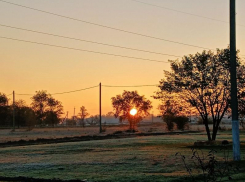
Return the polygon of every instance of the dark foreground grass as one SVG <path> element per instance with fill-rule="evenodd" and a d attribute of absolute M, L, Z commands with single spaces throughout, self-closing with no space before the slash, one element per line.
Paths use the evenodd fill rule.
<path fill-rule="evenodd" d="M 175 156 L 175 152 L 180 152 L 187 157 L 190 164 L 191 150 L 190 148 L 196 140 L 206 140 L 206 136 L 202 134 L 165 135 L 161 136 L 152 136 L 131 138 L 89 141 L 41 145 L 35 145 L 15 147 L 0 148 L 0 176 L 9 177 L 16 177 L 20 176 L 37 178 L 50 179 L 56 178 L 64 180 L 76 179 L 94 182 L 129 182 L 138 181 L 142 182 L 181 181 L 191 181 L 187 174 L 181 159 Z M 241 139 L 242 143 L 241 148 L 243 160 L 240 164 L 240 171 L 232 175 L 234 181 L 245 181 L 244 167 L 245 142 L 244 144 L 245 133 L 241 132 Z M 218 136 L 218 140 L 226 139 L 231 141 L 231 132 L 223 132 Z M 202 176 L 196 175 L 194 181 L 202 181 Z M 207 153 L 211 147 L 203 147 L 202 150 Z M 218 157 L 222 160 L 222 152 L 218 153 Z M 232 159 L 232 153 L 230 147 L 230 159 Z M 228 180 L 225 177 L 223 181 Z"/>

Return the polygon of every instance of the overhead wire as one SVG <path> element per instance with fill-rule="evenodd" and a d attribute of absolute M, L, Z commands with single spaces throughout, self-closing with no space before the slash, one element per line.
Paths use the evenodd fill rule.
<path fill-rule="evenodd" d="M 85 88 L 76 90 L 69 91 L 57 93 L 53 93 L 50 95 L 59 95 L 72 93 L 77 92 L 83 91 L 85 90 L 89 90 L 94 88 L 99 87 L 99 85 L 95 85 L 95 86 Z M 126 86 L 110 85 L 100 85 L 103 87 L 147 87 L 156 86 L 160 86 L 156 84 L 153 85 L 136 85 Z M 22 94 L 16 93 L 16 95 L 25 96 L 32 96 L 36 94 Z M 12 95 L 12 94 L 13 93 L 9 94 Z"/>
<path fill-rule="evenodd" d="M 156 84 L 152 85 L 139 85 L 125 86 L 111 85 L 102 85 L 102 87 L 116 87 L 114 88 L 119 87 L 146 87 L 159 86 Z"/>
<path fill-rule="evenodd" d="M 50 94 L 53 95 L 58 95 L 71 93 L 78 92 L 91 89 L 98 87 L 100 86 L 98 85 L 94 86 L 81 89 L 69 91 L 57 93 Z M 22 95 L 25 96 L 23 95 L 29 96 L 36 95 L 34 94 L 20 94 L 16 93 L 16 95 Z"/>
<path fill-rule="evenodd" d="M 184 43 L 167 39 L 157 37 L 149 35 L 139 33 L 126 30 L 113 27 L 101 24 L 95 23 L 92 22 L 79 19 L 66 16 L 60 14 L 54 13 L 47 11 L 42 10 L 35 8 L 14 3 L 3 0 L 0 0 L 0 2 L 6 3 L 9 4 L 20 7 L 33 10 L 36 11 L 48 14 L 55 16 L 56 16 L 80 22 L 92 25 L 109 29 L 117 31 L 126 33 L 149 38 L 163 41 L 168 42 L 169 42 L 181 45 L 193 47 L 210 50 L 214 50 L 212 49 L 200 46 Z"/>
<path fill-rule="evenodd" d="M 75 21 L 79 21 L 85 23 L 110 29 L 120 31 L 126 33 L 134 34 L 140 36 L 144 36 L 144 37 L 156 39 L 165 41 L 169 42 L 183 45 L 188 46 L 205 49 L 211 50 L 215 50 L 209 48 L 193 45 L 175 41 L 170 40 L 142 34 L 125 30 L 108 26 L 91 22 L 78 19 L 62 15 L 46 11 L 34 8 L 27 6 L 22 5 L 10 2 L 4 0 L 0 0 L 0 2 L 1 2 L 17 6 L 24 8 L 29 9 L 40 12 L 45 13 L 64 18 L 70 19 Z M 144 50 L 132 48 L 125 47 L 121 46 L 113 45 L 102 43 L 85 40 L 69 37 L 42 32 L 15 27 L 4 25 L 1 24 L 1 26 L 23 30 L 32 32 L 45 34 L 47 35 L 60 37 L 69 39 L 78 40 L 86 42 L 94 43 L 103 45 L 116 47 L 120 48 L 129 49 L 137 51 L 141 51 L 151 53 L 164 55 L 177 57 L 181 57 L 182 56 L 178 56 L 169 54 L 159 53 L 151 51 Z M 207 17 L 194 14 L 177 10 L 156 5 L 136 0 L 130 0 L 132 1 L 148 5 L 166 9 L 177 12 L 191 15 L 212 20 L 224 22 L 228 23 L 225 21 L 214 19 Z M 242 26 L 244 25 L 239 25 Z"/>
<path fill-rule="evenodd" d="M 162 61 L 158 60 L 150 59 L 135 57 L 121 55 L 117 54 L 107 53 L 95 51 L 82 49 L 74 48 L 63 46 L 56 45 L 43 43 L 38 42 L 30 41 L 19 39 L 12 38 L 8 37 L 4 37 L 0 36 L 0 38 L 5 39 L 16 41 L 28 43 L 41 45 L 46 46 L 60 48 L 72 50 L 86 52 L 92 53 L 105 55 L 119 57 L 134 59 L 147 61 L 163 63 L 169 63 L 166 61 Z"/>
<path fill-rule="evenodd" d="M 87 40 L 71 37 L 49 33 L 33 30 L 22 28 L 6 25 L 0 24 L 0 26 L 10 28 L 19 30 L 26 31 L 30 32 L 35 33 L 46 35 L 57 37 L 73 40 L 80 41 L 88 43 L 91 43 L 100 45 L 113 47 L 118 48 L 126 49 L 136 51 L 144 52 L 149 53 L 162 55 L 166 56 L 181 57 L 181 56 L 174 55 L 162 53 L 151 51 L 139 49 L 126 47 L 122 46 L 115 45 L 104 43 L 98 42 Z"/>
<path fill-rule="evenodd" d="M 95 85 L 97 86 L 94 86 L 82 89 L 70 91 L 58 93 L 54 93 L 50 95 L 58 95 L 71 93 L 78 92 L 91 89 L 98 87 L 99 87 L 99 85 Z"/>
<path fill-rule="evenodd" d="M 229 23 L 228 21 L 220 20 L 208 17 L 195 14 L 191 13 L 178 10 L 162 6 L 157 5 L 155 4 L 144 2 L 137 0 L 129 0 L 132 1 L 143 4 L 150 6 L 151 6 L 167 10 L 176 12 L 189 15 L 194 16 L 201 18 L 208 19 L 214 21 L 225 23 Z M 245 27 L 245 25 L 237 24 L 237 25 Z"/>
<path fill-rule="evenodd" d="M 137 2 L 135 3 L 140 3 L 146 5 L 155 7 L 168 10 L 171 11 L 177 12 L 180 13 L 189 15 L 194 16 L 201 18 L 208 19 L 214 21 L 225 23 L 226 23 L 230 24 L 229 23 L 228 21 L 220 20 L 208 17 L 195 14 L 182 11 L 166 7 L 157 5 L 155 4 L 144 2 L 137 0 L 128 0 L 130 1 Z M 239 26 L 245 27 L 245 25 L 237 24 Z M 240 55 L 244 58 L 245 55 Z M 215 49 L 211 49 L 209 50 L 213 50 Z"/>
<path fill-rule="evenodd" d="M 167 56 L 177 57 L 181 58 L 181 56 L 176 55 L 168 54 L 157 52 L 145 50 L 133 48 L 121 46 L 110 44 L 98 42 L 87 40 L 71 37 L 49 33 L 37 31 L 36 30 L 32 30 L 23 28 L 16 27 L 2 24 L 0 24 L 0 26 L 15 29 L 25 31 L 41 34 L 46 35 L 57 37 L 73 40 L 85 42 L 90 43 L 106 46 L 112 47 L 125 49 L 130 50 L 142 52 L 156 54 Z M 243 57 L 244 59 L 245 55 L 239 55 Z"/>

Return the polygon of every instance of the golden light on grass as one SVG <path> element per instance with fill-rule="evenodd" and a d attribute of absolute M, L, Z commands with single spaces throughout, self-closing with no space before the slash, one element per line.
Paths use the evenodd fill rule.
<path fill-rule="evenodd" d="M 137 114 L 137 110 L 134 108 L 130 110 L 130 114 L 133 116 Z"/>

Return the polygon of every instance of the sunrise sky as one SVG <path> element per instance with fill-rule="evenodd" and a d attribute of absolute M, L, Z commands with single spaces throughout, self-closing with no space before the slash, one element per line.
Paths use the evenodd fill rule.
<path fill-rule="evenodd" d="M 227 47 L 229 43 L 229 22 L 229 0 L 139 0 L 139 1 L 156 5 L 152 6 L 131 0 L 25 0 L 4 0 L 6 1 L 77 19 L 128 31 L 206 48 L 214 49 Z M 147 61 L 78 51 L 33 44 L 4 39 L 0 38 L 0 63 L 1 67 L 0 76 L 0 92 L 10 94 L 14 89 L 17 94 L 33 94 L 38 90 L 46 90 L 50 93 L 57 93 L 81 89 L 94 86 L 98 84 L 119 86 L 148 85 L 158 84 L 163 75 L 163 70 L 169 70 L 169 63 Z M 177 57 L 147 53 L 99 45 L 45 35 L 4 27 L 4 25 L 80 39 L 150 51 L 180 56 L 201 52 L 203 48 L 192 47 L 130 34 L 52 15 L 8 4 L 0 1 L 0 37 L 6 37 L 11 38 L 66 47 L 81 49 L 153 60 L 166 61 L 170 59 L 177 59 Z M 90 114 L 99 114 L 99 87 L 90 90 L 53 96 L 63 103 L 64 111 L 68 111 L 71 117 L 74 107 L 78 110 L 83 104 Z M 110 98 L 127 90 L 138 90 L 139 93 L 152 101 L 154 107 L 153 111 L 156 115 L 158 102 L 151 97 L 158 87 L 118 88 L 102 87 L 102 115 L 112 110 Z M 245 58 L 245 0 L 237 0 L 237 48 L 241 50 L 240 54 Z M 24 99 L 29 105 L 31 96 L 16 95 L 16 99 Z M 190 14 L 211 18 L 209 19 L 196 16 Z M 173 9 L 181 12 L 172 11 L 168 9 Z M 211 19 L 222 20 L 215 21 Z M 156 6 L 166 7 L 161 8 Z M 185 14 L 180 12 L 190 13 Z"/>

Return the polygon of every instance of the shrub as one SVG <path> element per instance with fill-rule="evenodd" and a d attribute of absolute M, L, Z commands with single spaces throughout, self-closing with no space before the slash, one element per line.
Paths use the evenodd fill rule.
<path fill-rule="evenodd" d="M 178 129 L 180 130 L 184 130 L 184 129 L 187 124 L 189 119 L 187 118 L 189 117 L 183 116 L 176 116 L 169 114 L 166 115 L 165 116 L 164 114 L 163 119 L 166 123 L 168 131 L 172 131 L 174 128 L 174 123 L 176 123 Z"/>
<path fill-rule="evenodd" d="M 168 114 L 169 115 L 165 115 L 164 114 L 163 119 L 166 123 L 168 132 L 169 131 L 172 131 L 174 127 L 174 118 L 176 118 L 172 115 Z"/>
<path fill-rule="evenodd" d="M 176 116 L 175 118 L 174 116 L 174 121 L 176 124 L 178 129 L 180 130 L 184 130 L 186 125 L 187 125 L 189 118 L 185 116 Z"/>

